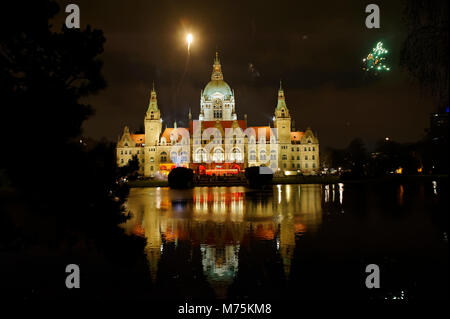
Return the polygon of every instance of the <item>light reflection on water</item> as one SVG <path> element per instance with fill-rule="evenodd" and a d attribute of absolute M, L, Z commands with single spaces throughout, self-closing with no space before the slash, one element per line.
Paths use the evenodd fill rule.
<path fill-rule="evenodd" d="M 132 188 L 126 205 L 132 216 L 123 226 L 127 233 L 145 237 L 147 241 L 145 252 L 148 259 L 152 280 L 155 281 L 158 271 L 158 263 L 164 253 L 164 246 L 168 243 L 176 244 L 181 240 L 186 240 L 200 246 L 204 274 L 219 297 L 225 297 L 227 286 L 232 282 L 239 267 L 238 255 L 241 243 L 250 236 L 261 241 L 273 241 L 281 257 L 285 274 L 289 275 L 296 236 L 300 236 L 306 232 L 314 232 L 322 222 L 322 210 L 323 188 L 325 188 L 325 202 L 329 200 L 329 189 L 337 189 L 339 194 L 335 201 L 342 203 L 343 197 L 343 185 L 278 185 L 267 191 L 252 191 L 242 187 L 199 187 L 189 190 L 171 190 L 167 188 Z"/>

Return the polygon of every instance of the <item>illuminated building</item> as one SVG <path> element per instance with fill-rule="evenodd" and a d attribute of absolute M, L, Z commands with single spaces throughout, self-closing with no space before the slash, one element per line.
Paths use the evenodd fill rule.
<path fill-rule="evenodd" d="M 319 170 L 319 141 L 317 136 L 309 127 L 304 131 L 297 131 L 292 127 L 290 111 L 286 103 L 285 93 L 281 85 L 278 91 L 278 96 L 273 118 L 273 126 L 247 126 L 247 114 L 243 119 L 238 119 L 235 106 L 235 93 L 224 79 L 217 52 L 213 65 L 213 69 L 210 81 L 201 92 L 200 103 L 200 111 L 198 121 L 193 121 L 189 110 L 189 128 L 178 128 L 175 121 L 174 127 L 162 129 L 161 111 L 158 106 L 156 93 L 154 86 L 151 92 L 149 105 L 144 119 L 145 129 L 145 134 L 132 134 L 127 126 L 117 144 L 117 161 L 119 166 L 125 166 L 136 154 L 140 164 L 140 174 L 150 177 L 158 173 L 167 174 L 173 168 L 177 166 L 191 167 L 198 174 L 219 175 L 237 174 L 250 166 L 258 166 L 263 165 L 271 167 L 276 173 L 283 173 L 287 175 L 295 175 L 299 172 L 306 174 L 313 174 Z M 206 129 L 216 129 L 220 134 L 220 141 L 210 141 L 203 138 Z M 244 132 L 255 132 L 250 134 L 228 138 L 226 132 L 230 129 L 240 129 Z M 179 152 L 173 149 L 177 145 L 188 145 L 188 151 Z M 183 139 L 178 129 L 183 129 L 189 133 L 189 139 Z M 200 132 L 197 136 L 196 130 Z"/>

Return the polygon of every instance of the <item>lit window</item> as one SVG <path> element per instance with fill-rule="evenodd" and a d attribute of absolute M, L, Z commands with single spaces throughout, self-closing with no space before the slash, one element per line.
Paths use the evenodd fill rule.
<path fill-rule="evenodd" d="M 221 148 L 217 148 L 214 150 L 213 157 L 213 161 L 216 162 L 223 162 L 224 160 L 224 154 L 222 149 Z"/>
<path fill-rule="evenodd" d="M 272 160 L 276 160 L 277 159 L 277 155 L 275 150 L 272 150 L 271 152 L 270 159 Z"/>
<path fill-rule="evenodd" d="M 260 153 L 260 161 L 266 161 L 266 151 L 264 150 L 263 149 Z"/>

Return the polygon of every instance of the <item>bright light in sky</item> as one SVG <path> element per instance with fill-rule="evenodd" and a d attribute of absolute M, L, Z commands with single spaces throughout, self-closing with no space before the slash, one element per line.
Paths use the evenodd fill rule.
<path fill-rule="evenodd" d="M 190 50 L 190 46 L 193 40 L 193 37 L 191 33 L 189 33 L 186 38 L 186 40 L 188 44 L 188 53 Z"/>

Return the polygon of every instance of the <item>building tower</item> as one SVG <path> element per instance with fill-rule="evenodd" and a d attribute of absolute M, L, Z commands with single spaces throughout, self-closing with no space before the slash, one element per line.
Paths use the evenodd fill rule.
<path fill-rule="evenodd" d="M 279 144 L 290 144 L 291 142 L 290 136 L 291 130 L 291 118 L 286 104 L 284 92 L 281 85 L 281 80 L 280 83 L 280 87 L 278 91 L 278 99 L 277 106 L 275 110 L 275 116 L 274 127 L 277 128 L 278 136 L 278 140 Z"/>
<path fill-rule="evenodd" d="M 287 159 L 290 155 L 291 135 L 291 118 L 286 104 L 284 92 L 280 80 L 280 87 L 278 91 L 278 99 L 277 106 L 275 110 L 275 114 L 274 127 L 276 128 L 278 141 L 278 159 L 279 163 L 278 167 L 283 170 L 287 170 Z"/>
<path fill-rule="evenodd" d="M 158 144 L 159 138 L 161 134 L 162 126 L 160 115 L 160 111 L 157 104 L 157 97 L 155 89 L 153 83 L 148 109 L 144 120 L 145 132 L 145 147 L 144 152 L 145 156 L 144 161 L 144 175 L 149 176 L 154 173 L 156 169 L 153 165 L 155 164 L 156 154 L 156 147 Z"/>
<path fill-rule="evenodd" d="M 237 116 L 235 112 L 235 103 L 234 92 L 224 80 L 219 57 L 217 51 L 216 53 L 213 64 L 213 68 L 210 81 L 201 92 L 200 102 L 201 106 L 199 120 L 204 121 L 209 121 L 224 120 L 228 121 L 237 119 Z"/>

